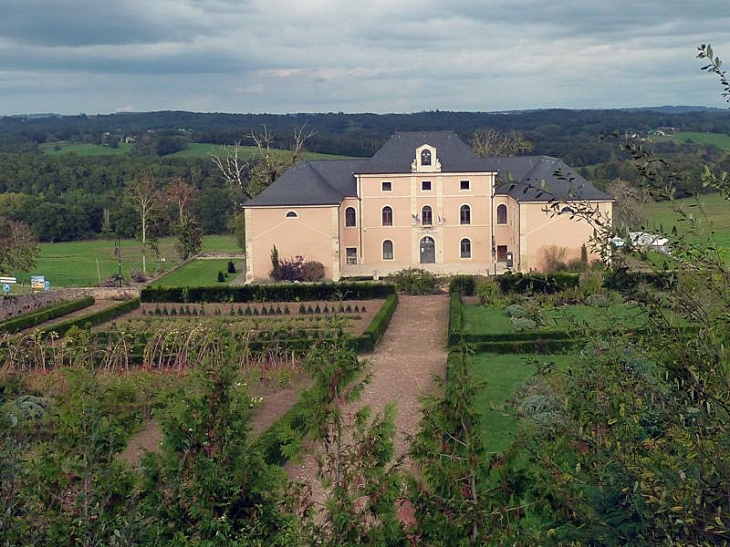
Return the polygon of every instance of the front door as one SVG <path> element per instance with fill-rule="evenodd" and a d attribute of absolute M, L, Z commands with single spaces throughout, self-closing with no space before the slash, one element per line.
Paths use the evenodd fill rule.
<path fill-rule="evenodd" d="M 435 242 L 432 237 L 427 236 L 421 239 L 420 246 L 420 263 L 424 264 L 431 263 L 435 263 Z"/>
<path fill-rule="evenodd" d="M 497 248 L 497 261 L 500 262 L 506 262 L 507 260 L 508 247 L 505 245 L 498 245 Z"/>

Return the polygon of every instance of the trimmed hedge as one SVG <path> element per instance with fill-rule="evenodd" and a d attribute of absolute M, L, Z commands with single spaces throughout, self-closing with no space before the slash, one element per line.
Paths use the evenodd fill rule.
<path fill-rule="evenodd" d="M 623 292 L 629 292 L 635 290 L 639 285 L 644 284 L 652 286 L 660 290 L 668 290 L 676 287 L 677 275 L 673 271 L 653 272 L 634 271 L 620 268 L 605 273 L 603 282 L 603 286 L 608 289 Z"/>
<path fill-rule="evenodd" d="M 586 341 L 578 338 L 574 339 L 552 339 L 538 338 L 540 339 L 526 340 L 500 341 L 473 343 L 467 345 L 477 353 L 487 352 L 506 354 L 543 353 L 566 353 L 584 345 Z"/>
<path fill-rule="evenodd" d="M 95 303 L 95 299 L 90 296 L 68 301 L 60 302 L 34 312 L 0 323 L 0 332 L 13 333 L 30 328 L 45 322 L 91 306 Z"/>
<path fill-rule="evenodd" d="M 55 332 L 61 337 L 65 335 L 67 331 L 73 327 L 84 329 L 90 328 L 116 318 L 138 308 L 140 304 L 140 298 L 135 298 L 116 305 L 85 316 L 53 325 L 41 330 L 41 333 L 45 335 Z"/>
<path fill-rule="evenodd" d="M 387 329 L 398 304 L 398 295 L 394 293 L 387 297 L 385 301 L 365 331 L 362 335 L 353 339 L 356 351 L 362 353 L 373 351 L 384 334 Z"/>
<path fill-rule="evenodd" d="M 453 275 L 449 282 L 449 293 L 459 293 L 463 296 L 474 296 L 476 289 L 476 278 L 472 275 Z"/>
<path fill-rule="evenodd" d="M 461 294 L 457 292 L 458 293 L 451 293 L 450 300 L 448 334 L 448 345 L 451 346 L 455 345 L 461 342 L 464 337 L 463 328 L 464 330 L 464 321 L 463 304 Z"/>
<path fill-rule="evenodd" d="M 301 283 L 255 284 L 233 287 L 147 287 L 141 291 L 141 301 L 148 303 L 204 303 L 257 302 L 278 302 L 332 300 L 362 300 L 386 298 L 395 293 L 395 285 L 377 282 L 346 282 L 344 283 Z"/>

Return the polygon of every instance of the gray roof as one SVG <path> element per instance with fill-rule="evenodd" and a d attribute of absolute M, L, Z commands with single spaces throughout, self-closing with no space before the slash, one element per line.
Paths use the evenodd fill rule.
<path fill-rule="evenodd" d="M 568 200 L 587 200 L 596 201 L 613 200 L 612 196 L 599 190 L 592 184 L 559 159 L 546 156 L 525 156 L 521 157 L 484 158 L 485 162 L 489 164 L 491 169 L 498 171 L 498 180 L 500 184 L 494 192 L 499 195 L 509 195 L 518 201 L 549 201 L 553 199 Z"/>
<path fill-rule="evenodd" d="M 446 131 L 431 132 L 407 132 L 397 133 L 382 146 L 371 159 L 355 160 L 321 160 L 300 162 L 287 171 L 259 195 L 244 205 L 248 207 L 326 205 L 339 205 L 345 197 L 356 197 L 355 174 L 387 174 L 410 173 L 416 149 L 425 144 L 435 146 L 442 173 L 498 171 L 498 186 L 496 194 L 509 195 L 519 201 L 549 201 L 554 198 L 563 199 L 612 200 L 611 196 L 599 190 L 592 184 L 576 173 L 561 160 L 545 156 L 499 157 L 480 158 L 454 132 Z"/>

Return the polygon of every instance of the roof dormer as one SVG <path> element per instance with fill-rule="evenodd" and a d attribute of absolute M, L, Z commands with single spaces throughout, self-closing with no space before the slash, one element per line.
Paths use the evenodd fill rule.
<path fill-rule="evenodd" d="M 416 154 L 411 167 L 413 172 L 441 172 L 441 166 L 436 153 L 436 148 L 427 144 L 424 144 L 416 149 Z"/>

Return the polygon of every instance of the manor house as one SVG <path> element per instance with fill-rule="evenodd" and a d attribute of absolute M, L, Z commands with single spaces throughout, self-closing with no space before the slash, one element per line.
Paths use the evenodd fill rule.
<path fill-rule="evenodd" d="M 440 273 L 495 274 L 510 269 L 517 271 L 541 270 L 547 254 L 556 249 L 565 251 L 565 261 L 580 257 L 581 248 L 594 233 L 594 226 L 574 213 L 580 207 L 589 206 L 610 219 L 613 198 L 598 189 L 558 159 L 544 156 L 480 157 L 453 132 L 397 132 L 368 160 L 302 161 L 291 168 L 255 198 L 245 204 L 246 280 L 266 279 L 271 269 L 270 252 L 275 245 L 282 259 L 301 255 L 324 264 L 327 277 L 335 280 L 350 276 L 382 276 L 412 266 Z"/>

